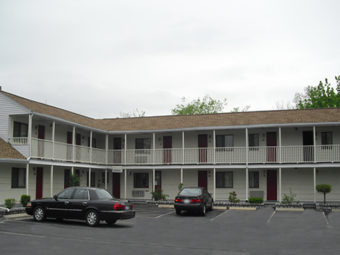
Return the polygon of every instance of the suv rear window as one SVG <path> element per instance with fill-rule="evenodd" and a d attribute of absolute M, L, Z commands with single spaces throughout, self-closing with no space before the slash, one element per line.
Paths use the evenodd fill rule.
<path fill-rule="evenodd" d="M 179 194 L 179 195 L 186 196 L 197 196 L 201 195 L 202 192 L 201 189 L 193 188 L 186 188 L 182 190 Z"/>

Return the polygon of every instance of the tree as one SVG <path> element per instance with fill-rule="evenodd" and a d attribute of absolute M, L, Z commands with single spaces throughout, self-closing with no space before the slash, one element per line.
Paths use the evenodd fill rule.
<path fill-rule="evenodd" d="M 304 93 L 296 93 L 294 101 L 298 109 L 322 108 L 340 107 L 340 75 L 335 77 L 335 79 L 337 84 L 336 89 L 333 88 L 326 77 L 324 84 L 321 80 L 318 86 L 310 86 L 306 87 Z"/>
<path fill-rule="evenodd" d="M 326 194 L 330 192 L 331 192 L 331 185 L 327 184 L 320 184 L 316 185 L 316 190 L 319 192 L 324 194 L 324 205 L 326 202 Z"/>
<path fill-rule="evenodd" d="M 123 113 L 125 112 L 120 113 L 120 117 L 125 118 L 140 117 L 144 117 L 146 113 L 144 110 L 140 110 L 136 108 L 134 112 L 132 113 Z"/>
<path fill-rule="evenodd" d="M 177 104 L 176 107 L 171 110 L 173 115 L 186 115 L 207 114 L 211 114 L 218 113 L 223 111 L 224 107 L 227 103 L 227 99 L 220 100 L 214 99 L 208 95 L 202 98 L 198 98 L 188 103 L 184 103 L 186 99 L 183 96 L 182 100 L 182 104 Z"/>

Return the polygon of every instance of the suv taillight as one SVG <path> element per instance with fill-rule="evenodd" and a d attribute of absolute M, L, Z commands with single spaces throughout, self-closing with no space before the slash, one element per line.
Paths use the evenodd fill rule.
<path fill-rule="evenodd" d="M 114 210 L 125 210 L 125 205 L 119 204 L 117 201 L 114 205 Z"/>

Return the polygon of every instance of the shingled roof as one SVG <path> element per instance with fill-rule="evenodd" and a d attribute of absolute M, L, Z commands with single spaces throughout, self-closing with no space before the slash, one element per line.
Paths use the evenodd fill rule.
<path fill-rule="evenodd" d="M 340 108 L 311 109 L 301 110 L 283 110 L 261 111 L 230 113 L 226 113 L 199 115 L 184 115 L 180 116 L 176 115 L 146 117 L 130 118 L 96 119 L 88 117 L 55 107 L 14 95 L 7 92 L 2 91 L 0 92 L 34 112 L 52 116 L 72 122 L 91 127 L 107 131 L 130 131 L 163 130 L 191 128 L 227 126 L 262 125 L 271 124 L 275 125 L 286 124 L 313 123 L 332 122 L 340 122 Z"/>
<path fill-rule="evenodd" d="M 3 159 L 25 159 L 25 157 L 15 149 L 8 143 L 6 142 L 1 138 L 0 139 L 0 158 Z"/>

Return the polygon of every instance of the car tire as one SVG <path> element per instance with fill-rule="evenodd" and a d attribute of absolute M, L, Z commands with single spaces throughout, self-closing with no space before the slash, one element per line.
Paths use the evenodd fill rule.
<path fill-rule="evenodd" d="M 204 216 L 206 215 L 206 205 L 204 204 L 201 210 L 201 215 Z"/>
<path fill-rule="evenodd" d="M 207 209 L 210 211 L 214 210 L 213 209 L 213 199 L 211 202 L 211 206 Z"/>
<path fill-rule="evenodd" d="M 46 217 L 46 215 L 45 211 L 43 207 L 38 206 L 38 207 L 35 208 L 33 212 L 33 219 L 38 222 L 44 221 Z"/>
<path fill-rule="evenodd" d="M 115 220 L 105 220 L 108 225 L 112 225 L 116 223 L 117 222 L 116 218 Z"/>
<path fill-rule="evenodd" d="M 90 211 L 87 211 L 85 219 L 87 224 L 88 225 L 92 227 L 97 226 L 99 223 L 99 215 L 97 211 L 93 210 L 88 210 Z"/>
<path fill-rule="evenodd" d="M 177 215 L 181 215 L 181 210 L 179 209 L 175 209 Z"/>

